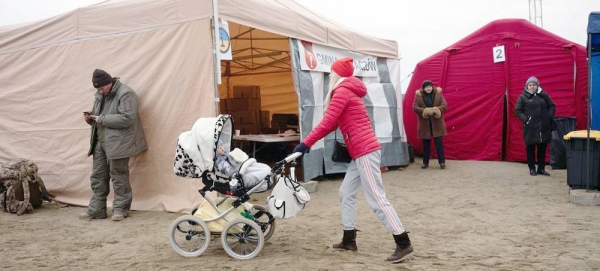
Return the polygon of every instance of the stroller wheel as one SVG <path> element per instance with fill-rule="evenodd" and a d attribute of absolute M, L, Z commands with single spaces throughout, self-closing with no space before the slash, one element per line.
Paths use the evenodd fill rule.
<path fill-rule="evenodd" d="M 178 218 L 171 224 L 169 238 L 171 244 L 177 253 L 185 257 L 195 257 L 199 256 L 205 252 L 210 242 L 210 232 L 206 223 L 201 219 L 195 216 L 189 215 L 185 215 Z"/>
<path fill-rule="evenodd" d="M 238 218 L 227 223 L 222 233 L 221 237 L 222 245 L 227 254 L 228 254 L 233 258 L 241 260 L 250 259 L 256 256 L 263 248 L 265 239 L 261 228 L 254 222 L 245 218 Z"/>
<path fill-rule="evenodd" d="M 263 232 L 265 241 L 269 240 L 274 233 L 275 229 L 275 219 L 270 213 L 266 211 L 265 207 L 261 205 L 253 205 L 254 210 L 253 213 L 254 218 L 254 222 L 256 222 Z"/>

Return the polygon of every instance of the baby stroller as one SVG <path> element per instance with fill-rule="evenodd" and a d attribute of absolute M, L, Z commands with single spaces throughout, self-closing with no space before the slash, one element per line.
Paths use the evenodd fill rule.
<path fill-rule="evenodd" d="M 215 118 L 200 118 L 194 125 L 191 131 L 182 133 L 178 139 L 174 167 L 175 174 L 182 177 L 202 178 L 204 187 L 198 191 L 205 200 L 201 205 L 193 208 L 192 214 L 179 217 L 170 226 L 169 240 L 176 252 L 185 257 L 196 257 L 202 255 L 208 247 L 212 237 L 220 236 L 222 246 L 228 255 L 236 259 L 250 259 L 256 256 L 262 249 L 266 240 L 273 235 L 275 228 L 275 219 L 270 213 L 266 212 L 264 206 L 249 204 L 249 195 L 255 192 L 264 192 L 273 185 L 273 177 L 284 172 L 286 164 L 296 160 L 302 153 L 295 153 L 276 163 L 272 169 L 267 166 L 266 172 L 254 158 L 249 158 L 238 152 L 234 157 L 237 161 L 237 173 L 230 176 L 218 170 L 215 161 L 218 149 L 221 145 L 228 153 L 232 145 L 233 118 L 229 115 L 220 115 Z M 205 194 L 214 191 L 221 195 L 214 199 Z"/>

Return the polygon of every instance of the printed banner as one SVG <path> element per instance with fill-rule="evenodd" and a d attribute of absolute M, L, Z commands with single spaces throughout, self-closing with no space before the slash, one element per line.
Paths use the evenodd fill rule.
<path fill-rule="evenodd" d="M 410 164 L 410 160 L 403 121 L 402 98 L 400 86 L 400 63 L 399 59 L 371 57 L 376 64 L 376 69 L 380 75 L 376 77 L 361 77 L 360 79 L 366 86 L 368 90 L 366 95 L 363 99 L 373 128 L 381 147 L 381 166 L 394 166 Z M 290 38 L 290 50 L 292 57 L 292 76 L 299 104 L 298 108 L 301 139 L 305 138 L 323 119 L 326 111 L 323 104 L 328 91 L 327 72 L 315 71 L 315 69 L 305 70 L 300 66 L 310 63 L 316 68 L 318 60 L 314 50 L 308 56 L 314 61 L 309 62 L 304 51 L 300 51 L 304 45 L 296 39 Z M 326 136 L 321 140 L 317 141 L 312 147 L 310 153 L 304 155 L 302 160 L 303 166 L 304 180 L 309 180 L 323 175 L 346 172 L 348 164 L 336 163 L 331 160 L 335 132 L 339 141 L 341 137 L 339 130 Z M 338 57 L 350 56 L 348 54 L 344 54 Z"/>
<path fill-rule="evenodd" d="M 219 20 L 219 44 L 220 60 L 232 60 L 231 42 L 229 33 L 228 24 L 226 20 Z"/>
<path fill-rule="evenodd" d="M 328 73 L 331 71 L 331 66 L 338 58 L 350 57 L 354 59 L 354 68 L 355 66 L 354 76 L 371 77 L 377 77 L 378 73 L 376 57 L 361 54 L 341 49 L 339 49 L 301 40 L 297 40 L 301 59 L 301 70 L 316 71 Z"/>

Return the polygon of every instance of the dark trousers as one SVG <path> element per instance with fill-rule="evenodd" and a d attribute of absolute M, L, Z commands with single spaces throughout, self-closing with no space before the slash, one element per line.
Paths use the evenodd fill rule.
<path fill-rule="evenodd" d="M 536 145 L 537 147 L 537 159 L 538 171 L 545 170 L 545 159 L 546 153 L 547 143 L 536 143 L 538 144 L 534 144 L 526 145 L 527 157 L 527 163 L 530 170 L 535 170 L 535 169 Z"/>
<path fill-rule="evenodd" d="M 445 163 L 445 158 L 443 144 L 442 138 L 441 136 L 439 137 L 434 137 L 434 141 L 438 158 L 439 165 Z M 429 160 L 431 151 L 431 139 L 423 139 L 423 164 L 429 164 Z"/>
<path fill-rule="evenodd" d="M 107 216 L 107 197 L 110 191 L 110 181 L 112 181 L 114 191 L 113 210 L 113 214 L 121 214 L 127 217 L 131 206 L 132 200 L 132 191 L 129 180 L 129 170 L 128 166 L 129 158 L 116 159 L 108 160 L 105 152 L 103 143 L 97 142 L 94 149 L 93 160 L 93 167 L 91 177 L 90 177 L 93 194 L 88 207 L 88 214 L 97 217 L 102 218 Z"/>

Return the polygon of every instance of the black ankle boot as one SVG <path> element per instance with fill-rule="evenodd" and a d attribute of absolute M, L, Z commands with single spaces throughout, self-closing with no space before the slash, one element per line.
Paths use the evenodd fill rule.
<path fill-rule="evenodd" d="M 550 174 L 546 171 L 544 170 L 546 169 L 541 169 L 537 168 L 539 169 L 535 172 L 539 175 L 550 176 Z"/>
<path fill-rule="evenodd" d="M 398 263 L 403 261 L 411 257 L 414 253 L 410 240 L 406 231 L 399 235 L 393 235 L 396 244 L 396 248 L 393 254 L 389 256 L 386 260 L 394 263 Z"/>
<path fill-rule="evenodd" d="M 356 251 L 357 250 L 356 239 L 356 234 L 357 230 L 353 229 L 355 230 L 344 230 L 343 238 L 341 243 L 335 244 L 334 243 L 333 248 L 338 248 L 347 250 Z"/>

